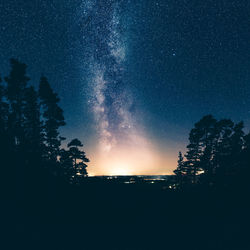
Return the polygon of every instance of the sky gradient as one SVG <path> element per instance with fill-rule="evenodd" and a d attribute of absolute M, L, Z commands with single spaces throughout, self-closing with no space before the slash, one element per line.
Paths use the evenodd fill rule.
<path fill-rule="evenodd" d="M 59 94 L 67 125 L 61 130 L 68 140 L 78 137 L 83 143 L 85 150 L 91 161 L 88 170 L 90 174 L 106 175 L 127 174 L 169 174 L 176 166 L 178 151 L 184 150 L 188 140 L 188 134 L 194 123 L 207 114 L 213 114 L 217 119 L 230 118 L 236 122 L 243 120 L 247 130 L 250 126 L 250 84 L 249 21 L 250 1 L 218 0 L 197 1 L 175 0 L 101 0 L 52 0 L 48 1 L 36 0 L 10 0 L 0 2 L 0 75 L 7 75 L 9 70 L 9 58 L 14 57 L 28 64 L 28 72 L 34 85 L 38 85 L 41 73 L 46 75 L 55 91 Z"/>

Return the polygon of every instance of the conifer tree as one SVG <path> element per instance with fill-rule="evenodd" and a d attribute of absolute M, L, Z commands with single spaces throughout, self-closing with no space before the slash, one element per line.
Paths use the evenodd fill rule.
<path fill-rule="evenodd" d="M 244 123 L 242 122 L 236 123 L 233 129 L 233 133 L 231 138 L 232 148 L 231 150 L 232 154 L 232 165 L 234 165 L 236 166 L 240 164 L 240 156 L 243 149 L 244 141 L 244 133 L 243 129 L 244 127 Z"/>
<path fill-rule="evenodd" d="M 176 170 L 174 170 L 175 176 L 176 174 L 176 179 L 179 186 L 180 188 L 183 184 L 183 182 L 185 178 L 187 173 L 186 172 L 185 164 L 183 154 L 182 156 L 182 152 L 179 152 L 178 159 L 178 164 Z"/>
<path fill-rule="evenodd" d="M 61 149 L 60 152 L 60 174 L 64 179 L 65 177 L 66 181 L 70 182 L 72 178 L 75 174 L 75 172 L 72 159 L 71 159 L 69 150 L 63 149 Z"/>
<path fill-rule="evenodd" d="M 200 121 L 196 123 L 193 129 L 191 130 L 189 138 L 189 144 L 187 147 L 186 160 L 185 162 L 179 153 L 178 167 L 174 172 L 178 176 L 180 176 L 180 166 L 182 166 L 182 174 L 183 172 L 187 183 L 198 183 L 198 182 L 211 185 L 219 185 L 221 184 L 228 187 L 234 183 L 242 174 L 243 172 L 247 173 L 246 169 L 247 163 L 250 167 L 249 148 L 249 135 L 245 136 L 243 130 L 244 126 L 242 122 L 235 124 L 230 119 L 223 119 L 218 121 L 210 115 L 203 117 Z M 189 176 L 193 176 L 189 182 Z"/>
<path fill-rule="evenodd" d="M 246 174 L 246 176 L 249 176 L 250 170 L 250 133 L 248 133 L 248 134 L 244 136 L 244 147 L 242 152 L 242 156 L 243 164 Z"/>
<path fill-rule="evenodd" d="M 68 144 L 69 152 L 69 156 L 73 163 L 74 173 L 74 178 L 76 178 L 79 176 L 85 177 L 87 176 L 87 172 L 86 170 L 87 166 L 86 163 L 90 161 L 89 160 L 86 156 L 85 152 L 79 148 L 83 147 L 83 145 L 80 140 L 76 139 L 74 139 L 69 143 Z"/>
<path fill-rule="evenodd" d="M 1 152 L 3 156 L 2 161 L 5 161 L 5 159 L 7 156 L 9 152 L 9 141 L 7 128 L 8 114 L 8 105 L 6 101 L 6 95 L 5 97 L 6 91 L 6 90 L 3 84 L 2 85 L 2 80 L 0 77 L 0 152 Z"/>
<path fill-rule="evenodd" d="M 200 165 L 201 148 L 200 145 L 200 136 L 199 131 L 195 128 L 191 130 L 189 137 L 189 142 L 190 142 L 186 149 L 188 149 L 186 155 L 185 154 L 187 161 L 187 171 L 186 169 L 187 178 L 191 177 L 190 178 L 190 180 L 192 183 L 196 183 L 196 177 L 199 171 L 201 170 Z"/>
<path fill-rule="evenodd" d="M 25 93 L 25 97 L 26 103 L 25 101 L 24 111 L 25 119 L 24 119 L 25 147 L 27 153 L 32 154 L 29 156 L 38 157 L 38 155 L 41 151 L 41 131 L 40 112 L 40 108 L 38 102 L 38 95 L 36 91 L 35 92 L 34 87 L 30 86 L 32 87 L 27 88 Z"/>
<path fill-rule="evenodd" d="M 232 148 L 231 147 L 231 138 L 233 133 L 234 123 L 229 119 L 223 119 L 217 122 L 215 130 L 216 130 L 214 150 L 213 165 L 215 169 L 217 175 L 222 175 L 220 174 L 225 173 L 226 169 L 230 163 L 230 159 L 229 157 L 231 153 Z"/>
<path fill-rule="evenodd" d="M 189 139 L 190 143 L 187 147 L 188 150 L 186 155 L 187 161 L 187 168 L 189 168 L 188 172 L 192 175 L 192 182 L 194 183 L 198 182 L 196 177 L 202 170 L 206 176 L 207 175 L 211 176 L 214 172 L 214 168 L 213 164 L 215 135 L 216 119 L 214 119 L 212 115 L 208 115 L 203 117 L 200 121 L 196 123 L 194 128 L 190 131 Z"/>
<path fill-rule="evenodd" d="M 8 104 L 6 102 L 5 97 L 5 93 L 6 91 L 4 85 L 2 84 L 2 80 L 0 76 L 0 134 L 1 140 L 3 140 L 3 136 L 6 135 L 7 124 L 8 114 Z"/>
<path fill-rule="evenodd" d="M 60 147 L 62 139 L 59 135 L 59 131 L 58 130 L 60 127 L 65 125 L 64 117 L 63 115 L 63 111 L 58 104 L 60 100 L 57 95 L 50 86 L 46 77 L 41 77 L 40 81 L 39 90 L 39 95 L 41 102 L 43 122 L 43 134 L 44 138 L 43 139 L 45 143 L 46 147 L 45 157 L 49 160 L 56 162 L 58 157 L 60 153 Z"/>
<path fill-rule="evenodd" d="M 10 108 L 10 112 L 8 121 L 8 125 L 10 132 L 12 136 L 11 141 L 14 146 L 22 145 L 24 133 L 23 129 L 24 119 L 25 94 L 25 93 L 29 79 L 26 74 L 26 70 L 27 66 L 23 63 L 22 63 L 15 59 L 10 59 L 11 66 L 11 70 L 10 75 L 4 78 L 7 83 L 7 97 L 9 102 Z"/>

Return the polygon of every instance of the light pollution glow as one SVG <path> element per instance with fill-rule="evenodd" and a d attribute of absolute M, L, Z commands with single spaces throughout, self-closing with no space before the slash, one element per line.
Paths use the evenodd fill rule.
<path fill-rule="evenodd" d="M 175 164 L 175 159 L 170 160 L 165 153 L 160 153 L 155 144 L 148 139 L 146 133 L 142 128 L 137 121 L 135 113 L 131 111 L 131 107 L 134 103 L 134 98 L 130 91 L 126 88 L 126 83 L 124 79 L 124 64 L 126 60 L 126 53 L 128 49 L 126 41 L 121 33 L 123 29 L 120 19 L 119 8 L 119 4 L 114 3 L 108 13 L 103 10 L 98 9 L 98 5 L 86 5 L 83 12 L 84 15 L 89 21 L 90 36 L 94 37 L 89 54 L 87 54 L 89 62 L 89 88 L 91 91 L 88 102 L 94 116 L 98 138 L 98 142 L 92 149 L 90 153 L 91 163 L 88 170 L 90 175 L 117 175 L 170 174 Z M 102 28 L 98 31 L 100 22 Z M 122 91 L 119 87 L 122 86 Z"/>
<path fill-rule="evenodd" d="M 89 151 L 91 160 L 88 170 L 90 176 L 97 175 L 163 175 L 172 174 L 172 170 L 176 164 L 176 159 L 171 152 L 165 153 L 160 150 L 153 144 L 142 135 L 136 133 L 129 136 L 129 141 L 125 142 L 124 139 L 119 145 L 117 144 L 108 151 L 100 145 L 92 151 L 93 150 Z M 93 156 L 91 159 L 91 154 Z"/>

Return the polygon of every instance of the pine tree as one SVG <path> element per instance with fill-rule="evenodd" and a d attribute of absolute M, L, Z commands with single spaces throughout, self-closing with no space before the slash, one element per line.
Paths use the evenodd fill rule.
<path fill-rule="evenodd" d="M 11 156 L 10 152 L 8 130 L 7 124 L 8 118 L 9 113 L 8 115 L 9 110 L 8 109 L 8 105 L 6 101 L 6 95 L 5 97 L 6 91 L 5 87 L 2 83 L 1 77 L 0 79 L 0 145 L 1 159 L 3 166 L 7 161 L 7 159 Z M 3 176 L 6 174 L 1 173 L 2 177 Z M 2 169 L 6 172 L 6 168 Z"/>
<path fill-rule="evenodd" d="M 244 123 L 242 122 L 236 123 L 233 129 L 233 133 L 231 137 L 231 150 L 229 170 L 229 175 L 232 176 L 232 178 L 231 182 L 233 182 L 233 178 L 234 175 L 238 175 L 241 173 L 243 166 L 243 162 L 242 155 L 244 144 L 244 133 L 243 129 L 244 127 Z"/>
<path fill-rule="evenodd" d="M 57 95 L 50 86 L 46 77 L 41 77 L 40 81 L 39 90 L 39 95 L 41 102 L 43 121 L 43 132 L 44 140 L 46 147 L 45 157 L 52 162 L 56 162 L 58 157 L 60 153 L 60 147 L 62 139 L 59 135 L 59 131 L 58 130 L 60 127 L 65 125 L 64 117 L 63 115 L 63 111 L 58 104 L 60 100 Z"/>
<path fill-rule="evenodd" d="M 212 175 L 214 171 L 213 160 L 214 155 L 213 154 L 214 150 L 215 134 L 215 129 L 217 121 L 216 120 L 212 115 L 209 115 L 205 116 L 195 125 L 198 130 L 200 135 L 199 142 L 201 150 L 200 163 L 200 167 L 204 172 L 207 175 Z"/>
<path fill-rule="evenodd" d="M 238 165 L 239 164 L 238 162 L 240 159 L 240 155 L 242 151 L 244 143 L 244 133 L 243 129 L 244 127 L 244 123 L 242 122 L 236 123 L 233 129 L 233 133 L 231 138 L 232 148 L 232 160 L 234 165 Z"/>
<path fill-rule="evenodd" d="M 69 143 L 68 144 L 69 152 L 69 156 L 73 163 L 74 173 L 74 177 L 76 180 L 79 176 L 81 177 L 85 177 L 87 176 L 87 172 L 86 170 L 87 166 L 85 163 L 89 162 L 89 160 L 86 156 L 85 152 L 79 149 L 84 146 L 83 145 L 80 140 L 76 139 L 74 139 Z"/>
<path fill-rule="evenodd" d="M 216 129 L 215 129 L 217 121 L 212 115 L 208 115 L 203 117 L 200 121 L 196 123 L 194 128 L 190 131 L 189 139 L 190 143 L 187 147 L 188 150 L 186 155 L 187 161 L 187 173 L 192 175 L 192 182 L 195 183 L 197 182 L 197 175 L 202 172 L 204 172 L 204 176 L 209 176 L 208 179 L 210 179 L 214 172 L 214 167 L 213 163 Z"/>
<path fill-rule="evenodd" d="M 7 128 L 8 110 L 8 105 L 5 100 L 5 95 L 6 91 L 5 88 L 2 83 L 2 79 L 0 77 L 0 133 L 1 143 L 4 139 L 2 138 L 5 137 L 7 132 Z"/>
<path fill-rule="evenodd" d="M 195 128 L 191 130 L 189 137 L 189 142 L 190 142 L 186 149 L 188 149 L 186 155 L 185 154 L 187 161 L 187 168 L 186 170 L 187 178 L 192 177 L 190 178 L 192 183 L 196 183 L 197 179 L 198 178 L 196 178 L 199 171 L 201 170 L 200 165 L 201 148 L 200 145 L 200 136 L 199 131 Z"/>
<path fill-rule="evenodd" d="M 248 133 L 248 134 L 244 136 L 244 145 L 242 153 L 242 158 L 243 162 L 242 164 L 244 167 L 244 172 L 245 172 L 247 177 L 249 177 L 250 169 L 250 133 Z"/>
<path fill-rule="evenodd" d="M 75 172 L 72 159 L 71 158 L 69 150 L 63 149 L 61 149 L 60 154 L 60 175 L 64 178 L 69 182 L 71 181 L 72 177 L 73 175 L 74 177 Z"/>
<path fill-rule="evenodd" d="M 26 89 L 25 96 L 24 115 L 24 119 L 25 147 L 26 153 L 28 153 L 30 157 L 35 158 L 33 157 L 38 157 L 41 151 L 41 131 L 40 112 L 40 108 L 38 102 L 38 95 L 36 91 L 35 92 L 34 87 L 30 87 Z"/>
<path fill-rule="evenodd" d="M 213 163 L 217 175 L 225 172 L 230 162 L 229 156 L 231 153 L 232 148 L 231 147 L 231 137 L 233 133 L 234 123 L 229 119 L 223 119 L 219 121 L 218 121 L 216 125 L 215 131 L 215 139 L 214 152 Z"/>
<path fill-rule="evenodd" d="M 27 66 L 15 59 L 10 59 L 11 66 L 11 70 L 10 75 L 4 78 L 7 83 L 7 96 L 10 106 L 10 112 L 8 121 L 8 125 L 10 132 L 12 136 L 11 141 L 14 146 L 18 146 L 22 144 L 24 137 L 23 139 L 24 134 L 23 129 L 24 115 L 25 97 L 25 93 L 27 86 L 28 81 L 30 80 L 26 75 L 26 70 Z"/>
<path fill-rule="evenodd" d="M 174 170 L 174 172 L 176 176 L 176 180 L 179 187 L 181 187 L 183 183 L 184 176 L 186 175 L 186 171 L 185 167 L 184 160 L 182 153 L 183 152 L 179 152 L 178 159 L 178 164 L 176 170 Z"/>

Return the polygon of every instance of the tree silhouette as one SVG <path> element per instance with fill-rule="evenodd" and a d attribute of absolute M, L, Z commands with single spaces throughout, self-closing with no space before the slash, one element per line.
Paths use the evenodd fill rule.
<path fill-rule="evenodd" d="M 214 146 L 215 134 L 216 119 L 211 115 L 207 115 L 202 118 L 196 125 L 197 127 L 200 131 L 200 144 L 201 148 L 200 167 L 205 173 L 207 175 L 212 176 L 213 172 L 214 172 L 213 159 Z"/>
<path fill-rule="evenodd" d="M 179 154 L 178 166 L 174 172 L 177 177 L 177 181 L 180 182 L 180 161 L 183 170 L 182 171 L 186 177 L 186 181 L 190 184 L 195 184 L 200 183 L 208 185 L 214 185 L 231 186 L 240 175 L 242 175 L 243 167 L 250 163 L 247 157 L 249 150 L 249 140 L 248 136 L 244 136 L 243 128 L 244 128 L 243 122 L 235 124 L 230 119 L 223 119 L 218 121 L 210 115 L 206 115 L 199 122 L 195 123 L 195 127 L 191 130 L 189 138 L 189 143 L 187 147 L 186 160 L 185 162 Z M 190 176 L 193 178 L 188 178 Z"/>
<path fill-rule="evenodd" d="M 200 142 L 200 136 L 199 131 L 197 128 L 193 128 L 195 129 L 192 129 L 189 136 L 189 140 L 190 142 L 188 146 L 187 147 L 188 150 L 186 155 L 185 156 L 187 160 L 188 164 L 188 167 L 186 172 L 188 178 L 191 177 L 190 179 L 192 183 L 196 183 L 196 177 L 198 173 L 201 169 L 200 168 L 200 157 L 201 153 Z"/>
<path fill-rule="evenodd" d="M 24 131 L 25 135 L 24 140 L 26 153 L 30 153 L 30 157 L 37 158 L 41 150 L 42 145 L 41 144 L 41 131 L 40 112 L 40 108 L 38 102 L 38 96 L 32 85 L 31 87 L 27 88 L 25 92 L 25 99 L 26 101 L 24 107 Z"/>
<path fill-rule="evenodd" d="M 174 170 L 175 175 L 176 175 L 177 182 L 181 187 L 183 183 L 184 174 L 185 176 L 186 174 L 184 160 L 182 153 L 183 152 L 179 152 L 178 159 L 178 163 L 177 168 L 178 169 Z"/>
<path fill-rule="evenodd" d="M 80 141 L 75 138 L 69 145 L 69 150 L 60 149 L 61 141 L 65 139 L 59 134 L 59 128 L 65 124 L 63 111 L 59 106 L 59 99 L 57 95 L 50 86 L 46 77 L 41 77 L 39 87 L 38 93 L 34 87 L 28 85 L 29 79 L 26 74 L 27 66 L 15 59 L 10 60 L 11 69 L 9 75 L 5 78 L 5 85 L 0 77 L 0 141 L 1 163 L 7 166 L 2 168 L 2 177 L 5 176 L 1 181 L 5 185 L 9 185 L 15 188 L 16 186 L 17 193 L 23 193 L 27 191 L 21 189 L 26 185 L 28 189 L 28 182 L 32 185 L 44 185 L 47 181 L 48 176 L 58 176 L 59 172 L 64 179 L 67 174 L 67 180 L 71 182 L 68 177 L 75 177 L 80 184 L 80 177 L 87 177 L 86 164 L 84 163 L 89 162 L 84 152 L 78 148 L 83 146 Z"/>
<path fill-rule="evenodd" d="M 242 122 L 236 123 L 233 129 L 233 133 L 231 139 L 231 160 L 231 164 L 233 169 L 239 165 L 240 163 L 241 165 L 241 155 L 244 143 L 244 131 L 243 133 L 244 123 Z"/>
<path fill-rule="evenodd" d="M 9 172 L 5 164 L 10 161 L 9 160 L 10 156 L 10 152 L 8 132 L 8 115 L 9 117 L 8 110 L 8 105 L 6 101 L 6 90 L 5 85 L 4 87 L 1 77 L 0 80 L 0 150 L 1 156 L 0 161 L 1 159 L 1 181 L 0 179 L 1 185 L 5 186 L 2 188 L 6 188 L 6 184 L 8 184 L 6 180 L 6 176 L 8 176 Z"/>
<path fill-rule="evenodd" d="M 242 154 L 242 162 L 243 170 L 242 168 L 243 174 L 244 172 L 247 179 L 246 182 L 248 182 L 248 178 L 250 173 L 250 133 L 248 133 L 248 134 L 244 136 L 244 144 Z"/>
<path fill-rule="evenodd" d="M 5 143 L 6 139 L 7 128 L 8 110 L 8 105 L 4 99 L 5 98 L 5 94 L 6 90 L 2 83 L 2 79 L 0 77 L 0 130 L 1 146 L 5 144 L 4 142 L 3 144 L 3 140 Z M 1 149 L 3 149 L 2 147 Z"/>
<path fill-rule="evenodd" d="M 60 154 L 60 170 L 61 175 L 66 181 L 71 182 L 72 178 L 75 174 L 75 170 L 74 168 L 72 159 L 71 159 L 69 150 L 61 149 Z"/>
<path fill-rule="evenodd" d="M 89 162 L 89 160 L 86 156 L 85 152 L 79 149 L 79 148 L 83 147 L 83 145 L 80 140 L 76 139 L 74 139 L 69 143 L 68 143 L 69 153 L 69 157 L 72 161 L 73 162 L 74 174 L 74 178 L 77 178 L 78 176 L 85 177 L 87 176 L 87 172 L 86 170 L 87 166 L 85 163 Z"/>
<path fill-rule="evenodd" d="M 50 86 L 46 77 L 42 76 L 40 80 L 39 91 L 39 95 L 41 102 L 43 121 L 42 119 L 43 125 L 43 138 L 46 148 L 45 157 L 49 160 L 55 162 L 60 153 L 60 147 L 62 139 L 59 135 L 59 130 L 58 132 L 59 127 L 64 126 L 65 124 L 63 113 L 63 111 L 58 105 L 60 100 L 57 95 L 57 94 L 53 92 L 52 88 Z"/>
<path fill-rule="evenodd" d="M 7 84 L 7 96 L 10 107 L 10 112 L 8 122 L 8 128 L 10 131 L 11 137 L 11 141 L 13 145 L 17 146 L 22 144 L 24 134 L 23 130 L 24 116 L 25 96 L 25 92 L 27 87 L 27 84 L 30 79 L 26 75 L 26 70 L 27 66 L 15 59 L 10 60 L 11 67 L 11 71 L 8 77 L 4 77 Z"/>
<path fill-rule="evenodd" d="M 234 123 L 229 119 L 223 119 L 219 121 L 218 121 L 216 125 L 215 132 L 215 141 L 214 150 L 213 165 L 215 169 L 216 173 L 217 183 L 219 183 L 222 178 L 224 178 L 225 174 L 227 171 L 227 169 L 230 164 L 230 156 L 232 148 L 231 147 L 231 142 L 232 144 L 231 138 L 233 131 Z"/>

